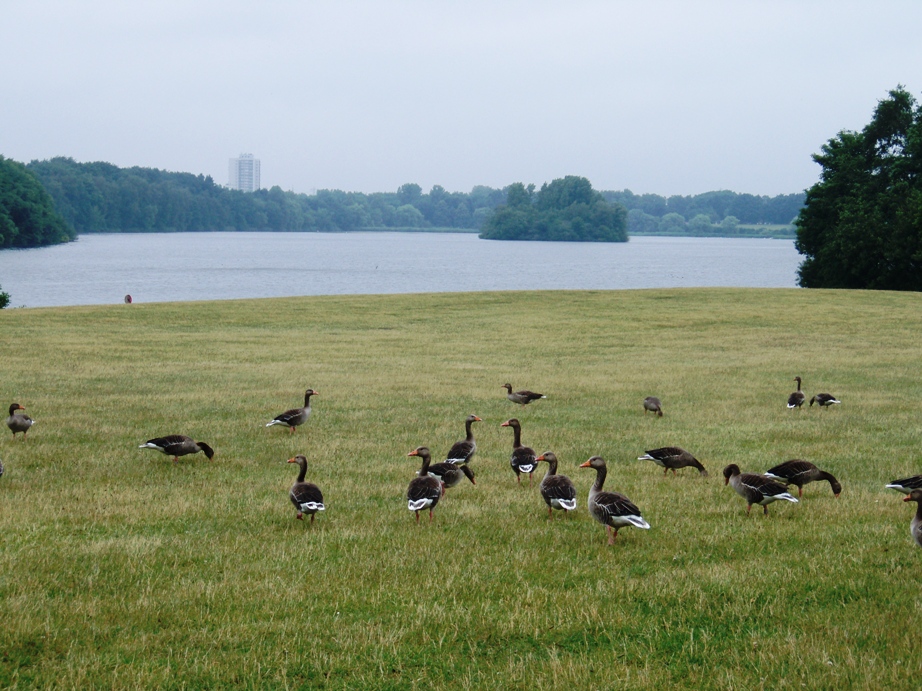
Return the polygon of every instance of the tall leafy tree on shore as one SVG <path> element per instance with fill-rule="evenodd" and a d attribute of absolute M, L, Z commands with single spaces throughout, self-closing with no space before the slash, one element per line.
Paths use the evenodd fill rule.
<path fill-rule="evenodd" d="M 799 284 L 804 287 L 922 290 L 922 110 L 911 95 L 900 85 L 876 106 L 872 120 L 861 132 L 843 131 L 824 145 L 814 159 L 822 168 L 821 180 L 807 191 L 806 202 L 797 220 L 797 248 L 806 258 L 799 269 Z"/>
<path fill-rule="evenodd" d="M 19 248 L 36 247 L 66 242 L 77 236 L 56 210 L 53 200 L 37 178 L 22 164 L 0 156 L 0 248 Z"/>

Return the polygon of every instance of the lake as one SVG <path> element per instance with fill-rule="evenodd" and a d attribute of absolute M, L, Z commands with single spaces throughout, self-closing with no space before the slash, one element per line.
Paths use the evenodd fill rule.
<path fill-rule="evenodd" d="M 82 234 L 75 242 L 48 248 L 0 251 L 0 287 L 11 296 L 11 307 L 31 307 L 118 303 L 129 293 L 136 302 L 207 300 L 312 295 L 555 289 L 628 289 L 686 287 L 796 287 L 796 271 L 802 259 L 791 240 L 711 238 L 634 237 L 627 243 L 573 243 L 482 240 L 470 233 L 408 233 L 394 232 L 304 233 L 217 232 L 211 233 Z"/>

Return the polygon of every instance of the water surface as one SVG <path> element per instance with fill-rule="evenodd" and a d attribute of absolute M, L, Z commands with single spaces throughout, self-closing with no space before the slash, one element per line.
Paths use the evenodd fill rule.
<path fill-rule="evenodd" d="M 83 234 L 74 242 L 47 248 L 0 251 L 0 287 L 11 295 L 11 306 L 33 307 L 116 303 L 129 293 L 136 302 L 182 301 L 313 295 L 552 289 L 624 289 L 684 287 L 795 287 L 800 258 L 791 240 L 710 238 L 634 237 L 627 243 L 573 243 L 482 240 L 470 233 L 401 233 L 397 232 L 307 233 L 216 233 Z"/>

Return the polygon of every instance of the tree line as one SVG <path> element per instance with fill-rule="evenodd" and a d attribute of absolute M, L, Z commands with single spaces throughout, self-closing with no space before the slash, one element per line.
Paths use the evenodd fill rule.
<path fill-rule="evenodd" d="M 27 168 L 41 180 L 67 224 L 78 233 L 109 232 L 248 230 L 292 231 L 345 231 L 374 228 L 417 229 L 447 228 L 474 232 L 482 229 L 497 208 L 508 203 L 508 194 L 518 195 L 520 189 L 511 185 L 502 189 L 476 185 L 469 193 L 449 192 L 437 184 L 427 193 L 416 183 L 403 184 L 396 192 L 367 193 L 322 190 L 310 195 L 284 191 L 277 186 L 247 194 L 221 186 L 208 176 L 138 167 L 122 168 L 103 162 L 80 163 L 61 157 L 28 163 Z M 636 195 L 628 191 L 599 193 L 604 200 L 624 206 L 629 211 L 628 231 L 642 232 L 652 229 L 647 217 L 654 218 L 658 229 L 662 217 L 672 214 L 668 220 L 673 231 L 703 212 L 716 225 L 732 214 L 742 223 L 787 223 L 797 214 L 798 194 L 772 198 L 728 192 L 715 192 L 685 197 L 678 196 Z"/>

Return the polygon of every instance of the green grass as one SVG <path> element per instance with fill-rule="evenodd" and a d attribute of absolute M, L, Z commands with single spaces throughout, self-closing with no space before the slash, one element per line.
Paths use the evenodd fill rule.
<path fill-rule="evenodd" d="M 0 688 L 204 688 L 449 689 L 874 688 L 914 686 L 922 670 L 919 630 L 921 554 L 907 530 L 914 509 L 883 484 L 921 471 L 922 295 L 878 292 L 712 289 L 597 292 L 543 292 L 337 297 L 0 311 L 2 408 L 18 400 L 38 422 L 26 441 L 1 440 L 0 500 Z M 461 484 L 436 509 L 434 523 L 416 525 L 403 497 L 418 462 L 405 454 L 422 443 L 444 455 L 471 411 L 479 415 L 477 485 Z M 811 460 L 840 478 L 844 491 L 836 501 L 826 483 L 807 486 L 801 504 L 773 504 L 766 519 L 723 484 L 721 469 L 730 462 L 756 472 L 795 456 Z M 512 432 L 499 424 L 513 415 L 521 419 L 525 444 L 554 452 L 579 489 L 579 511 L 550 521 L 536 487 L 517 486 L 508 464 Z M 593 472 L 576 466 L 596 453 L 609 460 L 609 488 L 623 491 L 640 506 L 652 530 L 623 529 L 614 548 L 584 508 Z M 298 470 L 284 461 L 301 451 L 309 458 L 308 479 L 322 486 L 329 509 L 312 525 L 296 520 L 286 493 Z M 217 458 L 187 457 L 178 462 L 137 447 L 149 437 L 182 432 L 215 446 Z M 712 473 L 706 480 L 689 468 L 674 478 L 636 456 L 663 444 L 690 449 Z M 312 419 L 295 434 L 263 425 L 283 409 L 299 405 L 308 385 L 318 390 Z M 784 408 L 798 374 L 807 392 L 830 391 L 844 402 L 831 410 Z M 505 400 L 505 381 L 549 395 L 524 409 Z M 662 398 L 666 417 L 643 416 L 641 400 L 652 393 Z"/>

